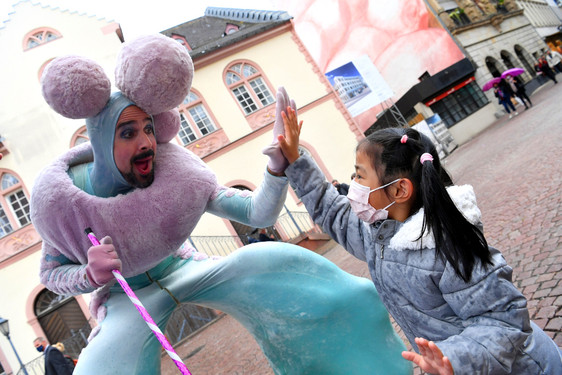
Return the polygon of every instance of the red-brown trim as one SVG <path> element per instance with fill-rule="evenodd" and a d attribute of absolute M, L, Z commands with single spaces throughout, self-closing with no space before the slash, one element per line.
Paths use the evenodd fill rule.
<path fill-rule="evenodd" d="M 356 137 L 358 141 L 365 137 L 358 124 L 353 118 L 345 105 L 330 83 L 326 76 L 322 72 L 310 53 L 296 32 L 294 27 L 293 20 L 291 20 L 291 29 L 292 39 L 297 45 L 300 52 L 304 55 L 307 62 L 311 65 L 314 72 L 325 87 L 327 92 L 331 93 L 337 109 L 342 113 L 348 124 L 349 128 Z"/>
<path fill-rule="evenodd" d="M 83 125 L 75 131 L 71 139 L 70 144 L 70 148 L 74 147 L 76 144 L 78 138 L 84 138 L 88 140 L 89 140 L 89 137 L 86 135 L 85 137 L 84 134 L 82 134 L 86 129 L 86 125 Z"/>
<path fill-rule="evenodd" d="M 27 33 L 24 37 L 22 43 L 22 47 L 23 51 L 27 51 L 32 50 L 40 46 L 62 38 L 62 34 L 56 30 L 49 27 L 41 27 L 34 29 Z M 57 37 L 57 38 L 53 40 L 49 41 L 44 41 L 37 46 L 36 47 L 28 48 L 27 45 L 28 40 L 35 34 L 39 33 L 37 32 L 44 32 L 42 33 L 50 32 L 58 36 Z"/>
<path fill-rule="evenodd" d="M 460 83 L 448 90 L 430 100 L 425 103 L 424 104 L 429 107 L 429 106 L 442 99 L 463 87 L 472 82 L 475 81 L 475 77 L 473 76 Z"/>
<path fill-rule="evenodd" d="M 38 81 L 40 82 L 43 72 L 45 68 L 54 58 L 51 58 L 42 64 L 38 72 Z"/>

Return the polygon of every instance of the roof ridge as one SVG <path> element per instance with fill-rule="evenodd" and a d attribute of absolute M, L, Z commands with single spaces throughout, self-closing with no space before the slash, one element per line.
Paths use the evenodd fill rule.
<path fill-rule="evenodd" d="M 62 7 L 57 5 L 53 5 L 47 4 L 42 0 L 21 0 L 17 1 L 14 1 L 10 8 L 10 10 L 7 14 L 5 19 L 0 20 L 0 29 L 5 28 L 6 24 L 11 21 L 12 17 L 17 11 L 15 7 L 19 5 L 24 3 L 28 3 L 34 6 L 38 6 L 44 9 L 61 12 L 62 13 L 67 13 L 71 15 L 76 15 L 85 17 L 90 18 L 94 18 L 101 21 L 103 20 L 109 22 L 115 22 L 115 19 L 107 18 L 106 16 L 102 16 L 85 11 L 74 10 L 70 7 Z"/>
<path fill-rule="evenodd" d="M 232 20 L 256 23 L 268 22 L 275 21 L 288 20 L 292 18 L 286 11 L 263 10 L 247 9 L 231 8 L 207 7 L 205 11 L 205 16 L 209 16 Z"/>

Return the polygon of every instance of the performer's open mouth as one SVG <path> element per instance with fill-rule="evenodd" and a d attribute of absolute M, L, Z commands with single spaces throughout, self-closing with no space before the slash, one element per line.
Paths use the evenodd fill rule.
<path fill-rule="evenodd" d="M 134 161 L 134 165 L 138 172 L 142 175 L 146 175 L 150 173 L 152 164 L 152 156 L 137 160 Z"/>

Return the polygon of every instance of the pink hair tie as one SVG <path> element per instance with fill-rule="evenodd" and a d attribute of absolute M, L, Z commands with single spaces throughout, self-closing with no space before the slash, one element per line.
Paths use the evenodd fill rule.
<path fill-rule="evenodd" d="M 432 162 L 434 160 L 432 155 L 429 153 L 423 153 L 420 157 L 420 161 L 422 165 L 425 161 L 430 161 Z"/>
<path fill-rule="evenodd" d="M 407 141 L 408 137 L 407 135 L 403 135 L 401 138 L 400 142 L 403 144 L 405 144 Z"/>

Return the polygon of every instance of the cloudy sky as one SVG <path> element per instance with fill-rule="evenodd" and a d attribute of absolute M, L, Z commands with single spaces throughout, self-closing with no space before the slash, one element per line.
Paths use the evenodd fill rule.
<path fill-rule="evenodd" d="M 140 35 L 156 33 L 190 20 L 203 16 L 207 6 L 243 8 L 242 9 L 276 10 L 275 0 L 149 0 L 149 2 L 128 0 L 30 0 L 34 3 L 67 9 L 101 17 L 118 22 L 121 26 L 128 40 Z M 13 11 L 12 5 L 18 2 L 17 0 L 0 0 L 0 19 L 3 21 L 9 18 L 9 12 Z"/>

